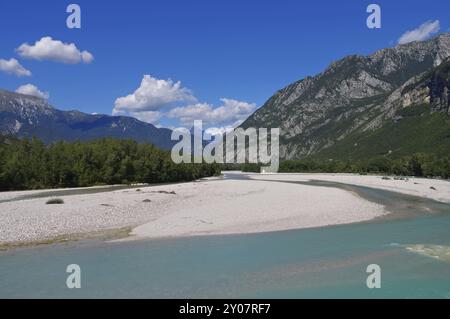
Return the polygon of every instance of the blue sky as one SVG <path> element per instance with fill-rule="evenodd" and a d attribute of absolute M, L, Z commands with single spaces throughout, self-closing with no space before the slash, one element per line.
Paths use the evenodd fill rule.
<path fill-rule="evenodd" d="M 116 105 L 116 113 L 124 113 L 165 126 L 179 126 L 197 115 L 213 126 L 231 125 L 261 105 L 277 90 L 294 81 L 320 72 L 333 61 L 350 54 L 369 54 L 379 49 L 396 45 L 398 40 L 406 31 L 415 29 L 427 21 L 439 21 L 439 32 L 449 32 L 450 0 L 418 1 L 367 1 L 355 0 L 337 1 L 261 0 L 257 1 L 231 0 L 224 1 L 200 0 L 149 1 L 137 0 L 120 1 L 44 0 L 38 1 L 0 0 L 0 59 L 11 62 L 12 57 L 26 70 L 32 72 L 31 76 L 0 72 L 0 88 L 15 90 L 22 85 L 31 84 L 49 94 L 49 102 L 59 109 L 76 109 L 86 112 L 111 114 Z M 47 58 L 40 61 L 32 57 L 33 52 L 24 53 L 16 50 L 24 43 L 31 47 L 45 36 L 66 44 L 74 43 L 77 49 L 91 53 L 94 61 L 75 63 Z M 71 2 L 81 6 L 82 26 L 80 30 L 66 28 L 66 8 Z M 368 29 L 366 8 L 371 2 L 381 5 L 382 29 Z M 141 93 L 150 95 L 143 101 L 137 102 L 130 97 L 140 86 L 144 78 L 145 86 Z"/>

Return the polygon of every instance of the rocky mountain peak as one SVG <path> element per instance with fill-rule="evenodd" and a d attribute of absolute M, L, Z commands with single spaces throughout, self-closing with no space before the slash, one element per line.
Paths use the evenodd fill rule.
<path fill-rule="evenodd" d="M 400 95 L 397 90 L 409 80 L 431 70 L 450 56 L 450 35 L 442 34 L 427 41 L 410 43 L 380 50 L 368 56 L 351 55 L 332 63 L 320 74 L 297 81 L 280 90 L 242 124 L 242 128 L 253 127 L 280 127 L 282 140 L 281 153 L 284 158 L 304 157 L 313 154 L 358 130 L 375 129 L 395 113 L 393 100 L 397 101 Z"/>
<path fill-rule="evenodd" d="M 402 90 L 402 101 L 403 107 L 408 107 L 414 105 L 430 105 L 432 111 L 450 114 L 450 56 L 437 67 L 431 71 L 424 74 L 407 83 Z"/>
<path fill-rule="evenodd" d="M 53 109 L 46 100 L 34 96 L 11 92 L 4 90 L 0 89 L 0 106 L 1 110 L 9 109 L 17 111 L 21 109 L 27 109 L 37 111 L 47 111 Z"/>

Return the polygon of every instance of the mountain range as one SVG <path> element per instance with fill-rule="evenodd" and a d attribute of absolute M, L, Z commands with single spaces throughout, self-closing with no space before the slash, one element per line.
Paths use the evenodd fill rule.
<path fill-rule="evenodd" d="M 141 142 L 150 143 L 162 149 L 170 149 L 174 143 L 170 140 L 171 130 L 166 128 L 158 128 L 151 124 L 143 122 L 131 117 L 121 116 L 111 116 L 99 114 L 88 114 L 77 111 L 64 111 L 54 108 L 44 100 L 36 97 L 0 90 L 0 130 L 2 134 L 15 136 L 21 138 L 30 138 L 34 136 L 40 139 L 46 143 L 50 143 L 59 140 L 71 141 L 80 140 L 91 140 L 106 137 L 110 137 L 122 139 L 131 139 Z"/>
<path fill-rule="evenodd" d="M 450 153 L 450 133 L 448 91 L 448 70 L 450 51 L 450 35 L 442 34 L 427 41 L 410 43 L 378 51 L 368 56 L 352 55 L 333 63 L 323 72 L 313 77 L 308 77 L 291 84 L 275 93 L 267 102 L 244 122 L 240 127 L 280 127 L 280 156 L 285 159 L 298 159 L 307 157 L 338 158 L 357 158 L 378 155 L 389 155 L 393 157 L 415 152 L 437 151 L 442 150 Z"/>
<path fill-rule="evenodd" d="M 382 155 L 394 157 L 420 152 L 448 154 L 450 149 L 450 111 L 449 106 L 450 34 L 442 34 L 426 41 L 414 42 L 381 50 L 367 56 L 351 55 L 333 63 L 320 74 L 302 79 L 278 91 L 242 124 L 242 128 L 255 127 L 280 128 L 280 154 L 283 159 L 300 159 L 306 157 L 328 159 L 356 159 Z M 64 111 L 55 109 L 44 100 L 31 96 L 0 90 L 0 133 L 21 138 L 35 136 L 48 143 L 58 140 L 90 140 L 105 137 L 128 139 L 149 143 L 168 150 L 174 143 L 170 140 L 171 130 L 157 127 L 130 117 L 88 114 L 77 111 Z"/>

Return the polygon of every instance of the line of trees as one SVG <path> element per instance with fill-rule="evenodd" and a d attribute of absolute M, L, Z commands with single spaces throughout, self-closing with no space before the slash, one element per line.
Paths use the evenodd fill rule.
<path fill-rule="evenodd" d="M 24 140 L 1 137 L 0 144 L 0 191 L 11 190 L 35 189 L 65 187 L 81 187 L 110 184 L 151 183 L 158 183 L 194 180 L 198 178 L 220 174 L 220 166 L 213 164 L 173 164 L 169 152 L 158 149 L 152 145 L 146 144 L 139 144 L 130 140 L 104 139 L 86 142 L 58 142 L 47 146 L 38 139 Z"/>
<path fill-rule="evenodd" d="M 143 183 L 157 183 L 187 181 L 209 176 L 219 175 L 221 170 L 241 170 L 249 172 L 260 172 L 260 164 L 176 164 L 172 162 L 169 152 L 161 150 L 149 144 L 139 144 L 131 140 L 104 139 L 86 142 L 58 142 L 47 146 L 38 139 L 22 140 L 0 136 L 0 191 L 68 187 L 82 187 L 100 185 Z M 435 177 L 450 179 L 450 155 L 442 157 L 431 154 L 416 154 L 395 159 L 380 157 L 363 160 L 328 160 L 310 159 L 281 161 L 279 172 L 305 172 L 379 174 L 426 177 Z"/>
<path fill-rule="evenodd" d="M 288 160 L 280 163 L 280 172 L 314 172 L 337 173 L 381 174 L 405 176 L 428 177 L 434 177 L 448 179 L 450 178 L 450 156 L 441 157 L 433 154 L 424 154 L 421 153 L 394 159 L 384 157 L 375 157 L 370 159 L 360 160 L 315 160 L 311 159 L 301 160 Z"/>
<path fill-rule="evenodd" d="M 386 157 L 375 157 L 370 159 L 354 160 L 329 160 L 317 159 L 285 160 L 280 162 L 279 173 L 344 173 L 367 174 L 379 174 L 405 176 L 428 177 L 433 177 L 446 179 L 450 179 L 450 155 L 442 157 L 434 154 L 427 154 L 420 153 L 395 159 L 391 159 Z M 260 172 L 261 164 L 242 164 L 240 165 L 231 165 L 228 169 L 241 170 L 247 172 Z"/>

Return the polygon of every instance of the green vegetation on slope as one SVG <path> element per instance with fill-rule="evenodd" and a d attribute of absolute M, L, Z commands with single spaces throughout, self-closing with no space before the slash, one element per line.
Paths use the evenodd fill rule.
<path fill-rule="evenodd" d="M 317 159 L 349 160 L 353 161 L 358 160 L 364 160 L 379 156 L 383 156 L 390 159 L 398 158 L 416 153 L 424 153 L 439 156 L 446 156 L 450 155 L 450 117 L 442 113 L 431 113 L 429 107 L 421 105 L 406 108 L 397 112 L 398 119 L 387 123 L 379 129 L 373 131 L 357 132 L 348 136 L 343 140 L 324 150 L 313 157 Z"/>
<path fill-rule="evenodd" d="M 316 172 L 333 173 L 388 174 L 410 176 L 450 178 L 450 116 L 444 113 L 430 112 L 430 107 L 422 105 L 405 108 L 397 112 L 395 121 L 388 122 L 380 128 L 372 131 L 360 132 L 355 132 L 341 141 L 313 156 L 298 160 L 285 160 L 280 163 L 280 172 Z M 259 172 L 260 165 L 247 165 L 239 167 L 245 171 L 254 172 Z"/>

